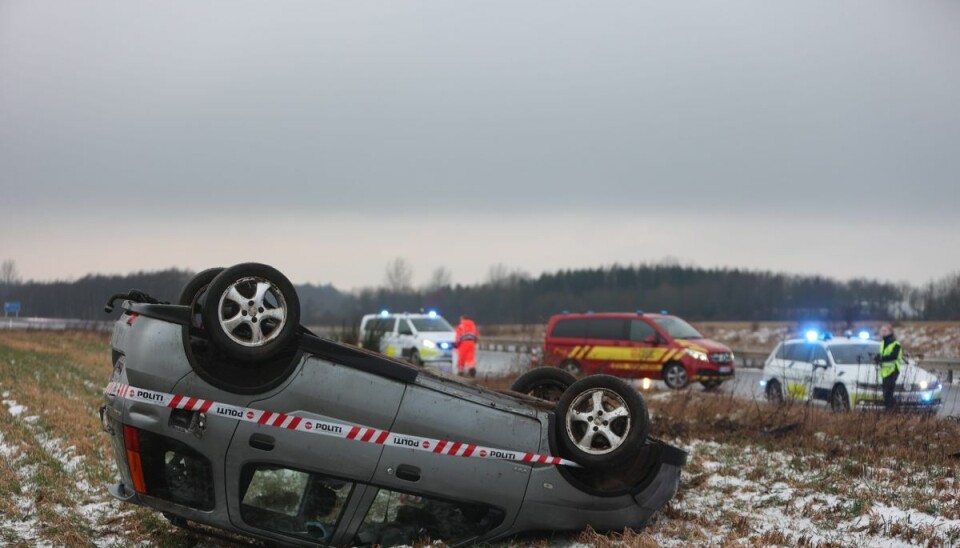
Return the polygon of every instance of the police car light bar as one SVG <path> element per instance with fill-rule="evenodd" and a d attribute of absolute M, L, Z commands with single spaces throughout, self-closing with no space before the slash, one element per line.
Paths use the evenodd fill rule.
<path fill-rule="evenodd" d="M 865 330 L 861 330 L 858 334 L 858 337 L 863 340 L 867 340 L 871 337 L 869 332 Z"/>
<path fill-rule="evenodd" d="M 809 330 L 805 333 L 805 337 L 808 342 L 815 342 L 819 337 L 819 333 L 815 330 Z"/>
<path fill-rule="evenodd" d="M 387 317 L 389 316 L 389 312 L 387 309 L 383 309 L 380 313 L 380 316 L 383 317 Z"/>

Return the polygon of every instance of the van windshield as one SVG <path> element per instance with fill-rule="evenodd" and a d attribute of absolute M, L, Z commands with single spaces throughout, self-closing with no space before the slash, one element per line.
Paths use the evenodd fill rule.
<path fill-rule="evenodd" d="M 438 316 L 433 318 L 411 318 L 410 320 L 417 331 L 418 332 L 446 332 L 455 330 L 444 318 Z"/>
<path fill-rule="evenodd" d="M 689 324 L 681 319 L 673 317 L 662 317 L 660 318 L 653 318 L 653 321 L 665 331 L 667 332 L 669 336 L 675 339 L 700 339 L 705 337 Z"/>
<path fill-rule="evenodd" d="M 873 360 L 872 355 L 879 353 L 880 347 L 879 343 L 865 343 L 861 344 L 852 344 L 834 345 L 829 347 L 829 351 L 833 357 L 834 363 L 839 365 L 844 364 L 854 364 L 873 365 Z"/>

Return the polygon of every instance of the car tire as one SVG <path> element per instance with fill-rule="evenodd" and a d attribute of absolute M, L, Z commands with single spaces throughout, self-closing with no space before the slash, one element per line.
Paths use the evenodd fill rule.
<path fill-rule="evenodd" d="M 713 391 L 720 387 L 723 381 L 715 380 L 709 381 L 699 381 L 703 387 L 705 391 Z"/>
<path fill-rule="evenodd" d="M 257 361 L 271 359 L 285 349 L 297 336 L 300 317 L 300 303 L 294 287 L 284 275 L 270 266 L 257 263 L 243 263 L 228 268 L 215 277 L 207 288 L 201 313 L 204 327 L 214 345 L 229 357 L 242 361 Z"/>
<path fill-rule="evenodd" d="M 689 383 L 689 377 L 684 366 L 678 362 L 671 362 L 666 365 L 663 370 L 662 377 L 664 382 L 668 388 L 678 390 L 686 387 Z"/>
<path fill-rule="evenodd" d="M 194 327 L 202 327 L 201 309 L 205 292 L 210 283 L 225 269 L 221 266 L 204 270 L 195 275 L 182 289 L 177 300 L 177 304 L 183 306 L 190 306 L 192 310 L 191 317 L 191 325 Z"/>
<path fill-rule="evenodd" d="M 848 393 L 845 387 L 841 385 L 837 385 L 833 390 L 831 394 L 830 406 L 832 411 L 839 413 L 850 411 L 850 401 Z"/>
<path fill-rule="evenodd" d="M 423 367 L 424 363 L 417 349 L 413 349 L 410 355 L 410 363 L 415 366 L 419 367 Z"/>
<path fill-rule="evenodd" d="M 649 415 L 642 396 L 623 380 L 607 375 L 593 375 L 577 381 L 566 390 L 556 406 L 559 445 L 564 456 L 586 467 L 595 468 L 607 468 L 617 466 L 636 456 L 636 452 L 649 433 Z"/>
<path fill-rule="evenodd" d="M 765 391 L 765 395 L 768 402 L 779 405 L 784 403 L 784 396 L 782 388 L 778 380 L 771 380 L 766 384 Z"/>
<path fill-rule="evenodd" d="M 537 367 L 526 372 L 516 379 L 511 387 L 512 391 L 528 395 L 551 402 L 557 402 L 566 390 L 578 380 L 568 371 L 553 367 Z"/>
<path fill-rule="evenodd" d="M 565 361 L 560 364 L 560 369 L 561 369 L 569 373 L 575 377 L 580 377 L 583 373 L 581 365 L 575 360 L 570 359 Z"/>

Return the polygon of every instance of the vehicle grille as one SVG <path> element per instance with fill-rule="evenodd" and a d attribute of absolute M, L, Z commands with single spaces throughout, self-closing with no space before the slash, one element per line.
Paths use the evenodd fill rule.
<path fill-rule="evenodd" d="M 733 361 L 733 353 L 724 352 L 722 353 L 713 353 L 709 355 L 709 358 L 712 363 L 729 363 Z"/>

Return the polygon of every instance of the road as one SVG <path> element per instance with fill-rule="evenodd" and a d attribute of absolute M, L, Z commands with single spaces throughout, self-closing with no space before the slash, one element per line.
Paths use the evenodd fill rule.
<path fill-rule="evenodd" d="M 508 352 L 478 351 L 477 356 L 477 376 L 497 377 L 526 371 L 529 366 L 528 355 Z M 733 392 L 735 396 L 748 400 L 759 399 L 764 399 L 763 390 L 759 383 L 761 379 L 761 370 L 740 368 L 736 372 L 737 378 L 723 385 L 719 390 L 725 392 Z M 960 417 L 960 385 L 944 385 L 942 395 L 942 405 L 937 415 L 943 417 Z M 650 390 L 667 390 L 662 382 L 656 380 Z M 445 364 L 435 368 L 446 373 L 451 373 L 451 364 Z M 701 391 L 702 387 L 698 384 L 694 384 L 689 390 Z"/>

